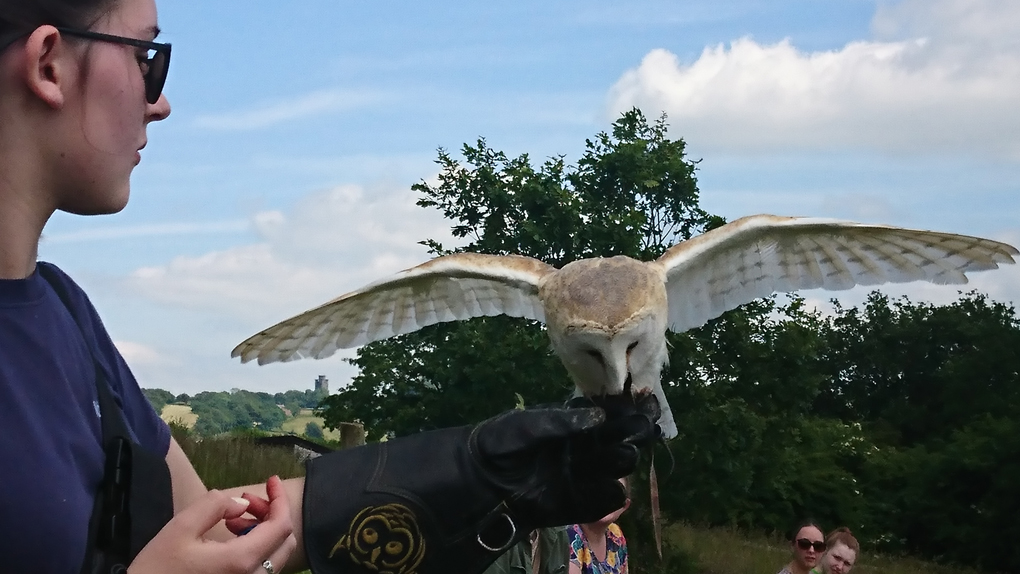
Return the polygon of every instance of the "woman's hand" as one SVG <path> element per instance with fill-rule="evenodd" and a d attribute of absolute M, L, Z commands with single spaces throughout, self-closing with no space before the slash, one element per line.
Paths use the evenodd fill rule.
<path fill-rule="evenodd" d="M 292 531 L 289 505 L 279 477 L 271 477 L 265 486 L 269 498 L 268 505 L 253 509 L 260 525 L 247 534 L 225 542 L 220 542 L 207 538 L 206 534 L 222 520 L 234 522 L 249 510 L 250 501 L 243 499 L 234 499 L 219 491 L 211 491 L 178 514 L 144 547 L 129 567 L 128 574 L 159 574 L 163 572 L 177 574 L 265 574 L 270 570 L 263 567 L 264 561 L 269 560 L 277 572 L 281 572 L 297 544 Z"/>

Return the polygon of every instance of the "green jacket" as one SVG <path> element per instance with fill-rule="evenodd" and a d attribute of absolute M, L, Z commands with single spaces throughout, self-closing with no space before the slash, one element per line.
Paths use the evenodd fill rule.
<path fill-rule="evenodd" d="M 566 574 L 569 554 L 569 541 L 566 527 L 545 528 L 539 531 L 539 574 Z M 526 539 L 504 552 L 483 574 L 532 574 L 532 550 L 530 540 Z"/>

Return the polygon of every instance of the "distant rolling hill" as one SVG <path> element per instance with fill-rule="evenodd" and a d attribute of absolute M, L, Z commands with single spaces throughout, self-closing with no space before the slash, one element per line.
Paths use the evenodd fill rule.
<path fill-rule="evenodd" d="M 313 415 L 313 409 L 302 409 L 295 415 L 287 418 L 281 426 L 281 431 L 302 435 L 305 431 L 308 422 L 314 422 L 320 426 L 326 439 L 331 440 L 339 440 L 340 434 L 338 430 L 324 429 L 324 418 Z M 199 418 L 188 405 L 174 404 L 167 404 L 162 408 L 161 418 L 168 423 L 175 420 L 180 422 L 189 428 L 193 428 Z"/>

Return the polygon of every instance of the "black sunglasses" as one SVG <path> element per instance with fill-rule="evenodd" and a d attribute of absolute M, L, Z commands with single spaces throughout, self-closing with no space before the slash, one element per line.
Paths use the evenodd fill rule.
<path fill-rule="evenodd" d="M 817 541 L 813 542 L 807 538 L 796 539 L 796 543 L 799 548 L 803 550 L 807 550 L 813 547 L 816 552 L 824 552 L 826 549 L 826 544 L 821 541 Z"/>
<path fill-rule="evenodd" d="M 143 72 L 146 99 L 149 104 L 155 104 L 161 95 L 167 76 L 171 53 L 171 44 L 154 42 L 84 30 L 79 30 L 61 27 L 57 27 L 57 31 L 70 36 L 74 36 L 86 39 L 127 45 L 145 49 L 150 52 L 144 61 L 145 65 Z"/>

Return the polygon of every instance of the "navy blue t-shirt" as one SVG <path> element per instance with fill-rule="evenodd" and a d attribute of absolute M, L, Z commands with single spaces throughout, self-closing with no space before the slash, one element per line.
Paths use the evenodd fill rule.
<path fill-rule="evenodd" d="M 88 526 L 95 493 L 103 475 L 104 455 L 93 359 L 94 353 L 123 412 L 134 441 L 164 458 L 170 443 L 169 429 L 151 407 L 83 291 L 64 273 L 57 270 L 85 331 L 85 337 L 54 290 L 37 271 L 23 280 L 0 280 L 0 524 L 0 572 L 79 573 L 84 556 Z"/>

